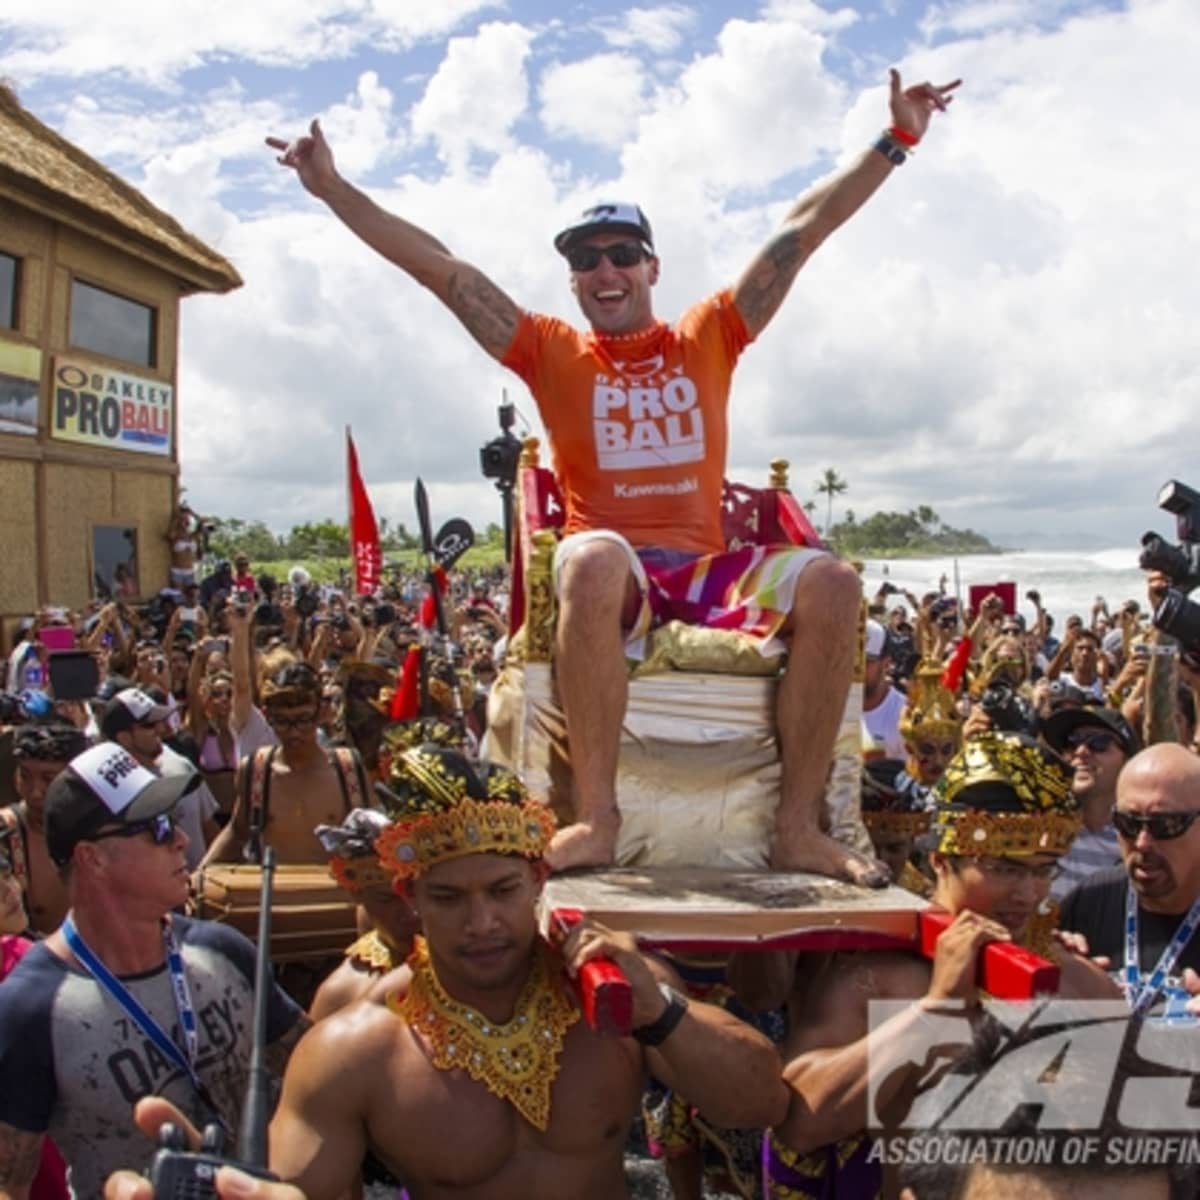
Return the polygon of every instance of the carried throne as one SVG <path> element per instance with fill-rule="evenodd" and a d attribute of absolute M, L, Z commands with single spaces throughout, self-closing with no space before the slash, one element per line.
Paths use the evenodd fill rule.
<path fill-rule="evenodd" d="M 632 667 L 619 754 L 617 788 L 622 817 L 617 866 L 707 866 L 746 870 L 766 867 L 782 779 L 774 703 L 784 656 L 764 657 L 752 640 L 737 631 L 693 627 L 672 621 L 652 631 L 644 660 Z M 563 824 L 573 819 L 571 763 L 564 716 L 556 691 L 552 661 L 557 613 L 552 565 L 565 513 L 552 471 L 540 465 L 538 438 L 525 441 L 517 477 L 509 635 L 504 666 L 489 705 L 487 756 L 516 770 L 534 793 L 546 797 Z M 726 481 L 721 505 L 727 548 L 752 544 L 821 545 L 820 539 L 787 487 L 787 462 L 774 459 L 765 489 Z M 826 815 L 833 835 L 858 849 L 871 852 L 859 809 L 863 659 L 861 631 L 858 667 L 844 711 L 826 791 Z"/>

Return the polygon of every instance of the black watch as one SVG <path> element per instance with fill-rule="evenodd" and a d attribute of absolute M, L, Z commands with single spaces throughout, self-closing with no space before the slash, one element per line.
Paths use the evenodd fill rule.
<path fill-rule="evenodd" d="M 654 1046 L 660 1045 L 674 1030 L 689 1007 L 687 998 L 671 986 L 661 981 L 656 986 L 666 1002 L 666 1007 L 655 1021 L 632 1030 L 632 1035 L 641 1045 Z"/>

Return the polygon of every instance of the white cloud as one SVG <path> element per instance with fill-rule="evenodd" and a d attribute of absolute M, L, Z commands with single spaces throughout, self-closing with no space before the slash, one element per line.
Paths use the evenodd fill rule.
<path fill-rule="evenodd" d="M 424 5 L 397 0 L 329 0 L 252 0 L 173 0 L 169 3 L 139 3 L 134 0 L 98 6 L 90 0 L 9 0 L 0 16 L 0 32 L 10 39 L 4 61 L 5 72 L 20 84 L 48 77 L 95 77 L 107 71 L 153 86 L 170 87 L 181 72 L 208 64 L 241 60 L 268 65 L 301 67 L 318 61 L 342 59 L 363 48 L 396 49 L 449 32 L 472 13 L 499 6 L 492 0 L 439 0 L 438 4 Z"/>
<path fill-rule="evenodd" d="M 569 137 L 614 149 L 623 145 L 644 105 L 645 80 L 639 61 L 627 55 L 608 53 L 571 63 L 553 63 L 544 72 L 539 85 L 540 117 L 548 132 L 557 137 Z"/>
<path fill-rule="evenodd" d="M 528 102 L 528 82 L 524 68 L 533 35 L 526 27 L 513 23 L 487 23 L 473 37 L 456 37 L 449 40 L 445 57 L 412 112 L 411 123 L 415 139 L 436 141 L 440 158 L 456 168 L 465 164 L 474 149 L 497 154 L 512 148 L 511 126 L 525 112 Z"/>
<path fill-rule="evenodd" d="M 64 0 L 47 0 L 34 16 L 0 18 L 9 50 L 54 55 L 60 32 L 75 53 L 97 53 L 88 88 L 60 88 L 44 115 L 230 256 L 247 281 L 240 293 L 184 301 L 180 388 L 183 479 L 198 506 L 284 525 L 343 511 L 341 425 L 350 420 L 381 511 L 412 526 L 411 479 L 420 472 L 430 484 L 437 519 L 460 510 L 479 525 L 498 518 L 495 492 L 477 477 L 477 446 L 493 435 L 501 387 L 532 416 L 524 387 L 480 352 L 436 300 L 356 241 L 273 162 L 262 135 L 299 132 L 310 115 L 322 112 L 338 161 L 351 179 L 403 160 L 403 173 L 371 194 L 486 269 L 519 303 L 572 318 L 576 313 L 549 238 L 565 217 L 602 194 L 633 196 L 648 208 L 664 263 L 656 303 L 664 318 L 737 275 L 815 173 L 863 152 L 887 119 L 886 80 L 851 100 L 840 31 L 854 14 L 798 0 L 775 0 L 753 20 L 727 20 L 715 41 L 683 40 L 671 52 L 688 65 L 656 60 L 635 103 L 630 68 L 623 87 L 626 127 L 617 177 L 588 155 L 542 148 L 543 126 L 529 119 L 527 64 L 548 42 L 513 0 L 513 19 L 449 41 L 432 76 L 429 51 L 330 70 L 277 74 L 244 70 L 266 38 L 251 27 L 237 51 L 208 30 L 221 16 L 193 19 L 201 31 L 169 35 L 159 6 L 148 5 L 137 35 L 119 8 L 110 35 Z M 966 78 L 959 98 L 913 157 L 805 267 L 780 314 L 739 366 L 733 397 L 731 476 L 761 480 L 770 457 L 789 457 L 800 498 L 826 465 L 850 478 L 855 511 L 931 503 L 950 524 L 1004 531 L 1097 532 L 1118 544 L 1154 524 L 1154 490 L 1173 474 L 1197 485 L 1192 433 L 1200 396 L 1194 325 L 1200 306 L 1200 199 L 1193 182 L 1194 105 L 1183 86 L 1200 57 L 1200 11 L 1192 0 L 1132 0 L 1124 10 L 1083 10 L 1049 28 L 1010 9 L 1005 28 L 981 28 L 966 6 L 939 5 L 935 45 L 908 19 L 904 80 Z M 546 128 L 615 145 L 616 131 L 571 105 L 587 88 L 594 39 L 582 51 L 557 39 L 539 100 Z M 160 70 L 224 44 L 221 76 L 152 103 L 109 68 L 135 46 Z M 371 26 L 331 0 L 314 17 L 278 7 L 279 41 L 303 47 L 306 22 L 342 23 L 356 47 Z M 407 111 L 372 72 L 387 80 L 428 79 L 423 97 Z M 448 167 L 417 157 L 404 129 L 433 145 Z M 341 50 L 336 37 L 313 48 L 313 63 Z"/>
<path fill-rule="evenodd" d="M 602 35 L 608 44 L 621 49 L 645 48 L 660 54 L 673 52 L 680 47 L 685 37 L 697 24 L 697 15 L 693 9 L 681 4 L 669 4 L 652 8 L 632 8 L 624 11 L 618 18 L 600 23 Z"/>

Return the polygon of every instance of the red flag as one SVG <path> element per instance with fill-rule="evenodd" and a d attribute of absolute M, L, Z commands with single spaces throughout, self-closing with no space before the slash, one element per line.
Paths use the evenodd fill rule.
<path fill-rule="evenodd" d="M 423 597 L 419 612 L 419 623 L 422 628 L 429 630 L 434 630 L 436 623 L 436 610 L 432 586 L 430 591 Z M 439 565 L 435 564 L 430 573 L 433 582 L 433 586 L 437 586 L 439 596 L 444 598 L 449 592 L 449 581 L 445 570 Z"/>
<path fill-rule="evenodd" d="M 397 684 L 391 700 L 389 715 L 391 721 L 405 721 L 415 719 L 419 714 L 419 684 L 421 651 L 417 645 L 410 645 L 398 675 Z"/>
<path fill-rule="evenodd" d="M 358 595 L 372 594 L 381 580 L 382 554 L 375 516 L 360 473 L 357 455 L 350 431 L 347 426 L 348 483 L 350 516 L 350 536 L 355 572 L 355 588 Z"/>

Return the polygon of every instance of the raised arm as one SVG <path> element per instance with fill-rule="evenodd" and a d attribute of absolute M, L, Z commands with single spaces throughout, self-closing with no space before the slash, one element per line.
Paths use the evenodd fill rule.
<path fill-rule="evenodd" d="M 324 202 L 355 235 L 436 295 L 453 312 L 475 340 L 492 358 L 502 359 L 513 338 L 521 312 L 514 302 L 478 269 L 454 256 L 441 242 L 422 229 L 385 210 L 338 174 L 333 156 L 317 121 L 312 121 L 309 135 L 289 144 L 279 138 L 266 138 L 267 145 L 282 152 L 277 161 L 296 170 L 305 189 Z"/>
<path fill-rule="evenodd" d="M 829 235 L 855 214 L 894 170 L 892 161 L 873 146 L 845 169 L 818 183 L 800 198 L 778 231 L 752 261 L 735 286 L 734 301 L 752 336 L 759 334 L 776 313 L 803 264 Z M 901 141 L 892 140 L 900 152 L 922 138 L 934 110 L 945 110 L 961 80 L 940 86 L 924 83 L 902 90 L 898 71 L 890 70 L 890 105 L 893 128 L 901 131 Z"/>

